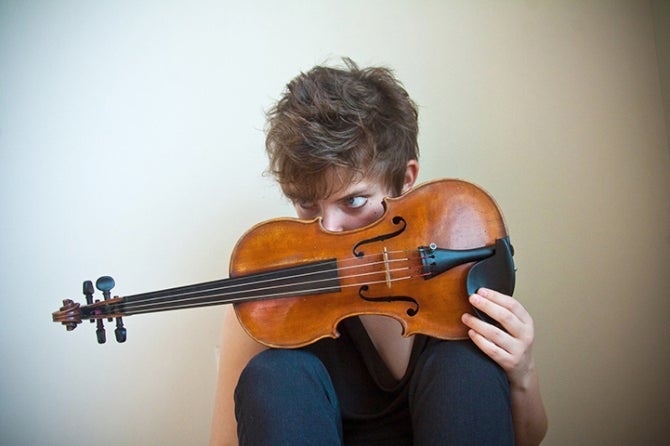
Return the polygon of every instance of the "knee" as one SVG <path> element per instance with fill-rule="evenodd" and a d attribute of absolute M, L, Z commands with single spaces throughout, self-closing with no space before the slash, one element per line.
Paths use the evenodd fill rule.
<path fill-rule="evenodd" d="M 488 373 L 500 374 L 505 375 L 500 367 L 480 350 L 472 341 L 466 341 L 448 341 L 438 342 L 431 346 L 426 357 L 426 366 L 431 367 L 438 367 L 442 369 L 447 373 L 466 373 L 470 374 L 478 370 L 484 370 Z"/>
<path fill-rule="evenodd" d="M 242 372 L 237 385 L 238 389 L 242 387 L 251 387 L 251 389 L 256 389 L 260 386 L 272 386 L 282 383 L 290 384 L 295 381 L 296 376 L 302 374 L 309 374 L 313 370 L 318 370 L 320 361 L 311 354 L 297 350 L 270 349 L 262 352 L 252 358 Z"/>
<path fill-rule="evenodd" d="M 481 391 L 487 386 L 492 386 L 505 394 L 509 394 L 509 384 L 506 376 L 502 368 L 489 358 L 471 341 L 444 341 L 433 344 L 424 354 L 417 369 L 418 374 L 415 378 L 415 385 L 423 385 L 430 383 L 452 389 L 457 388 L 459 392 L 467 389 Z"/>
<path fill-rule="evenodd" d="M 304 440 L 304 444 L 341 444 L 341 422 L 338 401 L 326 368 L 318 358 L 310 353 L 299 350 L 275 350 L 271 349 L 263 352 L 252 359 L 242 373 L 235 391 L 235 413 L 238 424 L 238 435 L 241 444 L 293 444 L 297 438 Z M 333 438 L 332 441 L 323 440 L 324 437 Z"/>
<path fill-rule="evenodd" d="M 513 434 L 508 380 L 503 370 L 482 352 L 471 341 L 445 341 L 433 344 L 422 354 L 411 381 L 409 401 L 417 444 L 513 444 Z M 441 414 L 442 422 L 426 416 L 426 414 Z"/>
<path fill-rule="evenodd" d="M 267 399 L 269 395 L 289 395 L 294 392 L 303 391 L 310 383 L 321 386 L 330 379 L 325 368 L 319 359 L 310 353 L 301 350 L 269 349 L 258 354 L 250 361 L 241 373 L 235 392 L 235 399 L 237 403 L 240 399 L 253 400 L 257 396 L 261 399 Z"/>

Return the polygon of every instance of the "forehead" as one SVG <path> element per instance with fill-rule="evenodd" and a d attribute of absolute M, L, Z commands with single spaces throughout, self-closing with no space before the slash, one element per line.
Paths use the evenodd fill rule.
<path fill-rule="evenodd" d="M 296 201 L 309 202 L 330 199 L 338 199 L 347 197 L 358 194 L 368 194 L 387 189 L 380 178 L 352 170 L 339 168 L 329 170 L 316 179 L 299 184 L 285 185 L 284 192 L 289 199 Z"/>

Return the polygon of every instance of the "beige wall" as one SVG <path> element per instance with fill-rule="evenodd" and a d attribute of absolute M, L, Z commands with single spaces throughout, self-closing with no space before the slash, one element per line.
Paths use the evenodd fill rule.
<path fill-rule="evenodd" d="M 351 1 L 333 2 L 54 2 L 38 6 L 22 2 L 0 3 L 0 315 L 0 444 L 203 444 L 207 439 L 214 386 L 221 308 L 193 310 L 127 318 L 128 343 L 97 346 L 93 326 L 86 325 L 69 334 L 49 320 L 63 298 L 81 299 L 81 281 L 111 273 L 122 295 L 227 276 L 227 257 L 242 232 L 257 221 L 292 212 L 263 172 L 263 112 L 294 74 L 324 60 L 348 54 L 362 64 L 392 65 L 421 107 L 422 180 L 457 176 L 481 184 L 499 200 L 517 252 L 518 297 L 534 315 L 537 329 L 536 354 L 551 426 L 545 444 L 656 444 L 668 435 L 670 355 L 668 315 L 670 291 L 670 164 L 661 83 L 667 88 L 667 52 L 659 75 L 651 4 L 641 1 L 512 1 Z M 655 1 L 656 23 L 668 24 Z"/>
<path fill-rule="evenodd" d="M 651 2 L 652 8 L 652 13 L 655 38 L 655 43 L 659 68 L 660 78 L 666 123 L 666 133 L 670 140 L 670 3 L 666 0 L 654 0 Z"/>

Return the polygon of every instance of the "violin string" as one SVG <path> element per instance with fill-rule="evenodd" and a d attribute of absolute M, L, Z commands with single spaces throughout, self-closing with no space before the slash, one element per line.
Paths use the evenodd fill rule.
<path fill-rule="evenodd" d="M 186 303 L 176 303 L 180 300 L 175 300 L 162 305 L 154 304 L 150 304 L 133 306 L 134 310 L 125 312 L 125 314 L 138 314 L 155 312 L 158 309 L 162 310 L 183 309 L 191 307 L 199 307 L 222 304 L 235 303 L 238 301 L 246 301 L 250 299 L 246 298 L 240 298 L 238 299 L 227 297 L 227 295 L 212 295 L 207 297 L 207 303 L 197 302 L 187 302 L 194 299 L 183 299 Z M 279 292 L 281 293 L 265 294 L 258 298 L 259 300 L 276 299 L 284 297 L 289 297 L 296 296 L 296 292 Z M 331 287 L 315 288 L 309 290 L 311 294 L 318 294 L 322 292 L 335 291 L 332 286 Z M 364 282 L 365 285 L 383 284 L 387 283 L 386 279 L 382 280 Z M 403 276 L 405 277 L 391 279 L 392 282 L 407 280 L 417 276 Z M 337 288 L 347 288 L 360 286 L 363 283 L 352 283 Z"/>
<path fill-rule="evenodd" d="M 396 255 L 400 253 L 406 257 L 390 259 L 387 263 L 393 263 L 394 267 L 369 271 L 365 271 L 385 263 L 379 254 L 341 260 L 340 263 L 345 265 L 332 269 L 315 271 L 291 276 L 274 277 L 268 280 L 260 280 L 253 282 L 245 281 L 230 283 L 231 279 L 212 282 L 213 288 L 184 291 L 190 287 L 177 288 L 171 293 L 167 290 L 130 296 L 126 297 L 120 304 L 125 314 L 134 314 L 153 311 L 240 302 L 248 300 L 278 298 L 306 294 L 316 294 L 340 289 L 342 285 L 325 287 L 317 285 L 321 282 L 332 281 L 332 278 L 310 280 L 303 280 L 307 276 L 336 271 L 338 283 L 350 279 L 360 279 L 388 272 L 410 271 L 408 276 L 393 279 L 390 281 L 406 280 L 413 277 L 425 275 L 424 271 L 412 272 L 412 268 L 416 269 L 422 267 L 416 261 L 420 259 L 421 255 L 410 255 L 419 251 L 391 251 L 386 254 Z M 387 283 L 385 279 L 377 281 L 363 281 L 345 285 L 345 287 L 358 286 L 365 284 Z M 281 291 L 281 288 L 297 285 L 304 286 L 315 286 L 296 292 L 295 290 Z M 271 283 L 280 280 L 284 281 L 290 279 L 288 284 L 271 285 Z M 407 262 L 408 266 L 395 267 L 399 262 Z M 243 286 L 255 288 L 238 291 L 236 289 Z M 237 294 L 245 294 L 253 297 L 231 297 Z M 343 271 L 348 275 L 339 275 Z M 296 282 L 292 279 L 302 280 L 301 282 Z M 257 275 L 251 275 L 252 280 Z M 360 260 L 366 261 L 361 265 Z M 359 268 L 364 271 L 358 273 Z"/>
<path fill-rule="evenodd" d="M 154 299 L 169 297 L 174 298 L 194 294 L 211 292 L 221 289 L 232 289 L 245 286 L 254 285 L 264 285 L 271 282 L 289 279 L 290 280 L 310 275 L 332 272 L 338 272 L 354 268 L 365 268 L 383 263 L 382 261 L 371 261 L 361 264 L 357 263 L 362 259 L 379 257 L 381 255 L 374 255 L 358 258 L 353 258 L 340 260 L 340 263 L 352 262 L 355 264 L 348 266 L 342 266 L 332 269 L 326 269 L 288 276 L 272 277 L 271 279 L 261 280 L 265 273 L 251 274 L 248 276 L 244 276 L 188 286 L 128 296 L 126 298 L 134 302 L 156 300 Z M 391 260 L 395 262 L 402 261 L 411 261 L 406 256 L 405 258 Z M 314 264 L 309 262 L 308 264 L 302 265 L 302 269 L 306 269 Z M 394 251 L 395 254 L 399 253 L 406 254 L 406 251 Z M 301 267 L 294 267 L 293 271 L 300 271 Z M 259 278 L 257 282 L 251 282 L 250 279 Z M 339 280 L 350 276 L 338 276 Z M 201 286 L 208 286 L 210 287 L 200 289 Z M 296 283 L 290 283 L 285 286 L 293 285 Z M 274 272 L 269 270 L 268 275 Z M 375 271 L 372 273 L 379 273 L 379 271 Z"/>
<path fill-rule="evenodd" d="M 232 303 L 255 299 L 266 299 L 284 297 L 300 294 L 312 294 L 334 290 L 341 287 L 317 287 L 304 289 L 297 293 L 295 290 L 276 292 L 277 289 L 294 286 L 296 282 L 272 286 L 265 286 L 273 280 L 242 284 L 246 285 L 264 285 L 253 289 L 241 291 L 245 294 L 251 294 L 251 297 L 230 298 L 240 292 L 227 290 L 228 287 L 218 287 L 224 291 L 218 294 L 210 294 L 218 288 L 207 290 L 207 294 L 203 296 L 203 290 L 199 291 L 200 295 L 193 297 L 188 296 L 197 293 L 181 293 L 186 297 L 179 298 L 179 293 L 168 296 L 151 297 L 125 303 L 124 310 L 128 313 L 137 313 L 142 308 L 147 312 L 157 308 L 167 309 L 172 308 L 181 308 L 191 306 L 202 306 L 203 301 L 208 305 L 213 305 L 219 303 Z M 342 276 L 338 276 L 338 280 L 343 280 L 381 274 L 385 272 L 380 270 Z M 336 269 L 337 271 L 355 268 L 368 267 L 382 262 L 371 262 L 363 265 L 345 267 Z M 318 279 L 300 282 L 299 285 L 311 285 L 332 279 Z M 368 281 L 347 285 L 354 286 L 365 284 L 381 283 L 384 281 Z M 170 298 L 169 302 L 151 302 L 156 300 Z M 394 272 L 409 269 L 407 267 L 390 270 Z M 290 279 L 317 273 L 313 272 L 306 274 L 294 276 Z M 263 294 L 267 290 L 275 291 Z M 232 287 L 242 286 L 237 284 Z M 409 276 L 402 279 L 413 277 Z M 284 276 L 282 280 L 288 277 Z"/>

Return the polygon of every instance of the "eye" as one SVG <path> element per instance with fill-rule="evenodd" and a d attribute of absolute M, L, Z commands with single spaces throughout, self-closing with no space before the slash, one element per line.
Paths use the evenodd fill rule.
<path fill-rule="evenodd" d="M 346 203 L 349 208 L 357 209 L 363 206 L 367 203 L 368 199 L 367 197 L 361 196 L 353 196 L 346 199 Z"/>

